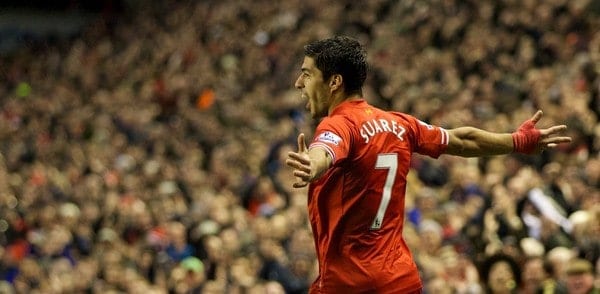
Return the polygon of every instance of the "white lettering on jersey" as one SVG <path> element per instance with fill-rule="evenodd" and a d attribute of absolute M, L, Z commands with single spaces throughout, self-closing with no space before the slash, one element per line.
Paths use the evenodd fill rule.
<path fill-rule="evenodd" d="M 369 143 L 370 139 L 377 134 L 382 133 L 393 133 L 399 140 L 404 141 L 404 134 L 406 133 L 406 129 L 393 120 L 389 121 L 385 119 L 374 119 L 367 121 L 362 124 L 360 130 L 361 137 L 365 139 L 365 143 Z"/>

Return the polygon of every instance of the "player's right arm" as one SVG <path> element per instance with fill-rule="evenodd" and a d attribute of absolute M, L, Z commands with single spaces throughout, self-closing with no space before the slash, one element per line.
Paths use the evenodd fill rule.
<path fill-rule="evenodd" d="M 496 133 L 487 131 L 472 127 L 461 127 L 448 130 L 449 139 L 448 146 L 445 153 L 459 156 L 470 157 L 507 154 L 513 152 L 529 154 L 538 153 L 546 149 L 556 147 L 558 144 L 572 141 L 570 137 L 558 135 L 568 128 L 564 125 L 553 126 L 545 129 L 538 129 L 534 126 L 540 119 L 542 115 L 542 111 L 537 111 L 532 118 L 526 121 L 513 133 Z"/>

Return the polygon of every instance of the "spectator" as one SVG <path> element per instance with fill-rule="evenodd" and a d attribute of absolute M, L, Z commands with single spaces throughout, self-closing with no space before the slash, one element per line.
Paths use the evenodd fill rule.
<path fill-rule="evenodd" d="M 521 286 L 521 272 L 517 263 L 512 257 L 502 254 L 496 254 L 487 258 L 481 266 L 481 276 L 489 293 L 499 294 L 506 293 L 518 293 L 518 290 Z"/>
<path fill-rule="evenodd" d="M 521 289 L 521 293 L 526 294 L 534 294 L 539 292 L 543 292 L 542 284 L 548 277 L 546 272 L 544 269 L 544 261 L 543 257 L 539 256 L 533 256 L 526 259 L 523 265 L 522 278 L 523 283 Z"/>
<path fill-rule="evenodd" d="M 569 261 L 570 260 L 575 257 L 575 255 L 572 250 L 564 247 L 556 247 L 548 252 L 546 256 L 547 267 L 547 271 L 550 275 L 550 279 L 544 284 L 548 284 L 548 287 L 556 288 L 560 288 L 564 287 L 566 279 L 566 267 Z"/>
<path fill-rule="evenodd" d="M 567 290 L 569 294 L 592 293 L 600 293 L 600 289 L 594 285 L 594 271 L 592 265 L 589 261 L 584 259 L 574 258 L 569 263 L 566 270 L 567 277 L 566 280 L 566 284 Z"/>

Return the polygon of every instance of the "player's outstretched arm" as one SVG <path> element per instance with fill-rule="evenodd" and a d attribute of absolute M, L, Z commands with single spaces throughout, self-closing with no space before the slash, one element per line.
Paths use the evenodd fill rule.
<path fill-rule="evenodd" d="M 497 133 L 486 131 L 472 127 L 461 127 L 454 129 L 448 130 L 450 139 L 448 147 L 445 153 L 459 156 L 470 157 L 496 155 L 507 154 L 513 152 L 528 154 L 535 154 L 547 149 L 556 147 L 558 144 L 572 142 L 570 137 L 560 135 L 567 129 L 567 125 L 558 125 L 538 130 L 535 126 L 542 116 L 542 111 L 538 110 L 531 119 L 525 121 L 514 133 Z"/>
<path fill-rule="evenodd" d="M 286 164 L 293 169 L 293 175 L 297 177 L 298 181 L 292 185 L 295 188 L 301 188 L 306 186 L 311 182 L 317 179 L 331 166 L 332 160 L 328 153 L 323 148 L 319 147 L 308 149 L 305 142 L 305 137 L 302 132 L 298 137 L 298 152 L 289 152 L 286 160 Z"/>

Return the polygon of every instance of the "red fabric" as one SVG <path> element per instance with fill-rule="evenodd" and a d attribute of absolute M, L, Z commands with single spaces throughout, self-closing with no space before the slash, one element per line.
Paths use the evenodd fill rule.
<path fill-rule="evenodd" d="M 316 130 L 314 139 L 308 148 L 324 148 L 333 157 L 333 166 L 319 179 L 309 185 L 309 216 L 320 266 L 320 275 L 311 288 L 311 293 L 407 293 L 421 289 L 422 285 L 416 266 L 405 242 L 401 237 L 404 221 L 404 205 L 406 181 L 412 153 L 416 152 L 437 158 L 447 148 L 448 136 L 444 129 L 426 124 L 409 115 L 393 112 L 386 112 L 369 105 L 363 100 L 344 102 L 335 109 L 332 114 L 322 120 Z M 375 218 L 381 209 L 383 218 Z M 389 201 L 384 205 L 387 193 Z"/>

